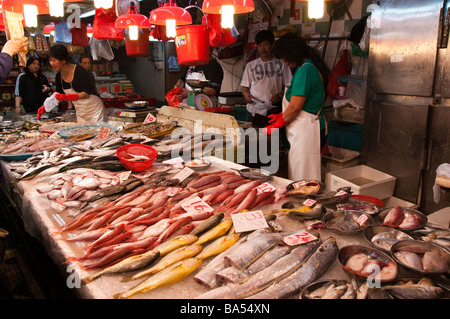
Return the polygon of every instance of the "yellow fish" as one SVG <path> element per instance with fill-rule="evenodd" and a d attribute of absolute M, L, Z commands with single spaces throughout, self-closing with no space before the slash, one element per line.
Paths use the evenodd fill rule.
<path fill-rule="evenodd" d="M 209 230 L 199 237 L 195 244 L 201 245 L 207 242 L 215 239 L 226 234 L 226 233 L 231 227 L 233 223 L 232 219 L 230 218 L 222 221 L 217 225 L 213 228 Z"/>
<path fill-rule="evenodd" d="M 223 236 L 217 239 L 213 242 L 204 248 L 196 257 L 202 260 L 209 257 L 216 255 L 226 250 L 235 244 L 238 240 L 240 236 L 239 234 L 235 233 L 233 234 L 229 234 L 225 236 Z"/>

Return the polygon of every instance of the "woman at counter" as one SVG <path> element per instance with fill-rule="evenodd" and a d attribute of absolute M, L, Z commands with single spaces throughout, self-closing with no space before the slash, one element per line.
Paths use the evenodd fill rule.
<path fill-rule="evenodd" d="M 51 91 L 51 86 L 46 76 L 42 73 L 40 60 L 34 57 L 30 57 L 27 61 L 26 67 L 23 68 L 24 74 L 20 77 L 19 86 L 19 95 L 22 99 L 23 106 L 26 112 L 35 113 L 43 104 L 46 99 L 50 96 Z M 20 105 L 16 109 L 17 114 L 21 113 Z"/>
<path fill-rule="evenodd" d="M 89 78 L 89 73 L 80 65 L 71 63 L 67 48 L 63 45 L 53 45 L 49 51 L 49 61 L 54 71 L 58 71 L 55 77 L 56 87 L 56 91 L 61 94 L 70 95 L 69 110 L 74 105 L 76 110 L 77 122 L 81 124 L 106 122 L 107 120 L 104 104 L 98 95 L 95 88 Z"/>
<path fill-rule="evenodd" d="M 281 37 L 275 42 L 274 51 L 275 56 L 281 58 L 290 68 L 295 69 L 291 82 L 286 89 L 282 104 L 282 113 L 271 115 L 270 125 L 265 127 L 264 131 L 270 135 L 272 130 L 286 126 L 286 132 L 290 147 L 288 158 L 288 169 L 289 179 L 296 181 L 306 179 L 321 179 L 321 150 L 326 140 L 326 125 L 322 108 L 325 92 L 321 75 L 311 58 L 311 50 L 303 39 L 293 34 L 288 34 Z"/>

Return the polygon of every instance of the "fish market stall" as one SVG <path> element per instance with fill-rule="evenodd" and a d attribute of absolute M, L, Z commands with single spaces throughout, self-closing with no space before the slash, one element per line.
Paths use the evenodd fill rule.
<path fill-rule="evenodd" d="M 320 181 L 291 181 L 212 156 L 196 161 L 185 162 L 172 158 L 156 158 L 150 168 L 139 172 L 126 170 L 108 148 L 123 143 L 125 139 L 114 136 L 108 141 L 91 140 L 91 146 L 100 145 L 98 149 L 78 148 L 51 152 L 44 159 L 32 154 L 30 158 L 48 163 L 18 175 L 16 170 L 21 161 L 1 162 L 4 177 L 18 201 L 26 230 L 40 241 L 78 296 L 89 299 L 132 298 L 167 299 L 214 298 L 298 298 L 301 290 L 319 280 L 333 280 L 355 285 L 363 297 L 386 297 L 387 291 L 369 288 L 365 266 L 373 262 L 381 272 L 381 286 L 388 286 L 397 279 L 429 277 L 437 284 L 446 283 L 445 274 L 448 270 L 448 259 L 443 270 L 439 254 L 449 255 L 433 242 L 422 240 L 412 242 L 433 255 L 426 258 L 421 256 L 423 265 L 432 257 L 437 271 L 415 270 L 401 265 L 401 256 L 391 255 L 384 245 L 398 245 L 398 251 L 412 252 L 415 246 L 404 246 L 406 242 L 379 235 L 371 226 L 386 227 L 386 234 L 390 236 L 393 225 L 402 225 L 405 235 L 416 236 L 422 227 L 408 228 L 410 219 L 418 218 L 426 226 L 438 226 L 445 231 L 449 221 L 448 210 L 431 215 L 424 220 L 412 210 L 386 209 L 365 203 L 350 201 L 350 189 L 344 187 L 336 191 L 328 191 Z M 438 298 L 445 295 L 433 284 L 434 290 L 439 290 Z"/>

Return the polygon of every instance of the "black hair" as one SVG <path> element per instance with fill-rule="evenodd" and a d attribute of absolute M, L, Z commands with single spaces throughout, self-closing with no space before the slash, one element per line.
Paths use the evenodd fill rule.
<path fill-rule="evenodd" d="M 33 56 L 31 56 L 27 61 L 26 65 L 23 69 L 24 73 L 28 75 L 31 75 L 31 71 L 29 70 L 29 66 L 35 61 L 37 60 L 39 63 L 39 68 L 37 72 L 38 76 L 39 75 L 42 73 L 41 68 L 41 61 L 37 58 Z"/>
<path fill-rule="evenodd" d="M 89 59 L 91 62 L 91 57 L 90 56 L 86 54 L 82 54 L 81 56 L 80 54 L 79 60 L 81 63 L 82 59 L 86 58 L 90 58 Z"/>
<path fill-rule="evenodd" d="M 304 58 L 310 58 L 309 53 L 308 46 L 305 40 L 293 33 L 288 33 L 282 36 L 276 41 L 273 49 L 273 53 L 275 57 L 279 58 L 291 63 L 294 63 L 298 66 L 302 66 Z"/>
<path fill-rule="evenodd" d="M 268 30 L 260 30 L 255 36 L 255 42 L 257 45 L 265 41 L 270 42 L 268 43 L 272 44 L 276 41 L 272 32 Z"/>
<path fill-rule="evenodd" d="M 49 57 L 52 57 L 58 60 L 63 60 L 67 62 L 70 62 L 69 55 L 68 51 L 65 45 L 57 44 L 58 45 L 51 46 L 49 50 Z"/>

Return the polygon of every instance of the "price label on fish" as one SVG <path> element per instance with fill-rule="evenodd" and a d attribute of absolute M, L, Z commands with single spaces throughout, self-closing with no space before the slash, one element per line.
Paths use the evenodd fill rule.
<path fill-rule="evenodd" d="M 174 196 L 176 194 L 183 189 L 179 187 L 168 187 L 165 191 L 165 195 L 169 196 L 170 197 Z"/>
<path fill-rule="evenodd" d="M 91 141 L 86 141 L 83 143 L 83 147 L 87 149 L 89 149 L 92 143 Z"/>
<path fill-rule="evenodd" d="M 305 181 L 298 181 L 300 182 L 293 183 L 292 186 L 295 190 L 296 189 L 303 186 L 307 184 L 307 182 Z"/>
<path fill-rule="evenodd" d="M 302 231 L 285 237 L 284 236 L 283 240 L 287 245 L 292 246 L 298 245 L 305 244 L 309 242 L 317 240 L 319 238 L 306 231 Z"/>
<path fill-rule="evenodd" d="M 149 113 L 148 114 L 145 119 L 143 123 L 143 124 L 152 123 L 157 121 L 156 117 L 153 114 Z"/>
<path fill-rule="evenodd" d="M 349 194 L 348 193 L 342 190 L 338 192 L 334 195 L 337 196 L 341 196 Z"/>
<path fill-rule="evenodd" d="M 314 206 L 316 203 L 317 202 L 311 199 L 308 199 L 304 201 L 303 204 L 304 205 L 310 207 Z"/>
<path fill-rule="evenodd" d="M 174 158 L 171 159 L 167 160 L 166 160 L 161 163 L 166 164 L 167 164 L 171 165 L 179 163 L 183 163 L 184 161 L 182 157 L 178 157 Z"/>
<path fill-rule="evenodd" d="M 261 210 L 257 210 L 259 211 L 254 211 L 239 213 L 231 215 L 236 233 L 251 231 L 253 230 L 267 228 L 268 226 L 267 222 Z"/>
<path fill-rule="evenodd" d="M 357 223 L 361 226 L 363 226 L 367 221 L 368 220 L 368 216 L 364 214 L 363 214 L 357 219 Z"/>
<path fill-rule="evenodd" d="M 121 172 L 116 175 L 120 181 L 121 182 L 122 182 L 128 179 L 131 174 L 131 171 L 127 171 L 125 172 Z"/>
<path fill-rule="evenodd" d="M 255 188 L 257 189 L 257 194 L 260 194 L 264 192 L 272 192 L 276 190 L 276 187 L 272 185 L 269 183 L 264 183 Z"/>
<path fill-rule="evenodd" d="M 201 198 L 197 196 L 181 204 L 181 207 L 188 212 L 194 211 L 197 212 L 212 212 L 214 209 L 201 199 Z"/>
<path fill-rule="evenodd" d="M 109 137 L 111 129 L 108 127 L 106 127 L 102 126 L 101 128 L 100 126 L 99 132 L 97 136 L 98 139 L 105 139 Z"/>
<path fill-rule="evenodd" d="M 177 179 L 181 182 L 185 180 L 188 177 L 195 171 L 189 168 L 190 167 L 186 167 L 183 169 L 174 176 L 173 175 L 172 179 Z"/>

